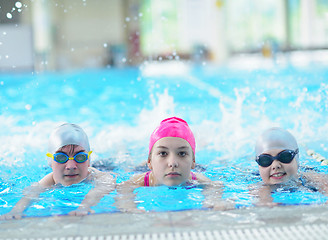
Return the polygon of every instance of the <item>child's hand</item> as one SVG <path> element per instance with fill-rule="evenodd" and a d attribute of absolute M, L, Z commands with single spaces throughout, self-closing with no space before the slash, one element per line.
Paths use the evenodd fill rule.
<path fill-rule="evenodd" d="M 203 205 L 206 209 L 207 208 L 212 209 L 218 211 L 230 210 L 235 209 L 235 204 L 229 201 L 219 201 L 217 202 L 204 202 Z"/>
<path fill-rule="evenodd" d="M 6 214 L 0 216 L 0 220 L 6 220 L 21 219 L 22 217 L 22 213 L 10 212 Z"/>
<path fill-rule="evenodd" d="M 83 216 L 88 215 L 96 212 L 89 207 L 81 207 L 83 206 L 80 207 L 75 210 L 68 213 L 68 215 L 73 216 Z"/>
<path fill-rule="evenodd" d="M 126 209 L 121 209 L 121 212 L 132 213 L 145 213 L 146 211 L 142 209 L 134 208 L 124 208 Z"/>
<path fill-rule="evenodd" d="M 124 201 L 126 202 L 121 202 L 119 206 L 116 207 L 122 212 L 129 213 L 143 213 L 146 211 L 143 209 L 139 209 L 135 203 L 136 202 L 130 201 Z"/>
<path fill-rule="evenodd" d="M 281 205 L 281 203 L 273 202 L 259 202 L 255 204 L 257 207 L 273 207 Z"/>

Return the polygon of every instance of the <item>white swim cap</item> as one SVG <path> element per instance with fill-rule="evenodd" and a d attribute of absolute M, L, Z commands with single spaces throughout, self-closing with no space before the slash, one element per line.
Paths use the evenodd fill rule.
<path fill-rule="evenodd" d="M 52 154 L 53 154 L 60 148 L 67 145 L 78 145 L 84 148 L 85 151 L 89 153 L 90 149 L 88 138 L 86 134 L 83 130 L 82 128 L 75 124 L 68 123 L 64 123 L 53 130 L 49 138 L 48 148 L 48 152 Z"/>
<path fill-rule="evenodd" d="M 273 149 L 286 149 L 293 150 L 295 151 L 298 147 L 297 141 L 296 140 L 292 134 L 286 130 L 278 127 L 274 127 L 268 129 L 261 134 L 257 139 L 255 148 L 256 156 L 258 156 L 264 152 Z M 298 160 L 298 156 L 297 154 L 297 158 Z"/>

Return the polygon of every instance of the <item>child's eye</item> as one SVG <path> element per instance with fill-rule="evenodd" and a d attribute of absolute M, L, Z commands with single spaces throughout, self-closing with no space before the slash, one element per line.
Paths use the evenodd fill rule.
<path fill-rule="evenodd" d="M 163 151 L 158 153 L 161 157 L 163 157 L 167 156 L 167 152 Z"/>
<path fill-rule="evenodd" d="M 183 157 L 187 155 L 187 153 L 183 151 L 182 151 L 177 154 L 182 157 Z"/>

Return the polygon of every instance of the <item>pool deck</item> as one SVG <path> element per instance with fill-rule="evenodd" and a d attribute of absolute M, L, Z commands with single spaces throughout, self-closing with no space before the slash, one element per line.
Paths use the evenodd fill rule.
<path fill-rule="evenodd" d="M 0 222 L 0 239 L 40 239 L 59 238 L 64 239 L 68 238 L 81 239 L 125 239 L 140 239 L 126 236 L 142 236 L 156 234 L 171 234 L 191 232 L 228 231 L 259 229 L 270 227 L 277 229 L 288 227 L 298 227 L 320 225 L 320 229 L 326 229 L 328 232 L 328 205 L 319 205 L 315 206 L 282 206 L 271 208 L 260 208 L 240 209 L 225 211 L 217 211 L 201 210 L 170 212 L 153 212 L 133 214 L 129 213 L 121 213 L 95 214 L 81 217 L 67 216 L 44 217 L 34 218 L 24 218 L 20 220 L 9 220 Z M 313 239 L 320 239 L 314 232 Z"/>

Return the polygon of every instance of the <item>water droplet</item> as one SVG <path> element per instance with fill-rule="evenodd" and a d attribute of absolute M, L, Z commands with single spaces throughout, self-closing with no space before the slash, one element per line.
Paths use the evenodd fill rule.
<path fill-rule="evenodd" d="M 124 63 L 128 60 L 126 58 L 122 58 L 122 62 Z"/>
<path fill-rule="evenodd" d="M 108 47 L 108 44 L 106 43 L 105 42 L 103 46 L 106 48 Z"/>
<path fill-rule="evenodd" d="M 7 35 L 7 33 L 5 32 L 3 32 L 3 35 Z"/>
<path fill-rule="evenodd" d="M 30 104 L 26 104 L 25 107 L 25 109 L 29 111 L 30 109 L 31 111 L 32 107 Z"/>
<path fill-rule="evenodd" d="M 139 17 L 142 17 L 144 15 L 141 13 L 139 13 Z"/>
<path fill-rule="evenodd" d="M 1 80 L 0 85 L 2 85 L 3 87 L 4 83 L 3 80 L 2 82 Z"/>
<path fill-rule="evenodd" d="M 17 8 L 21 8 L 22 7 L 22 3 L 20 2 L 16 2 L 15 5 Z"/>
<path fill-rule="evenodd" d="M 12 14 L 11 13 L 7 13 L 7 15 L 6 15 L 8 19 L 12 19 Z"/>
<path fill-rule="evenodd" d="M 130 18 L 128 17 L 124 20 L 127 22 L 131 21 L 130 20 Z"/>

